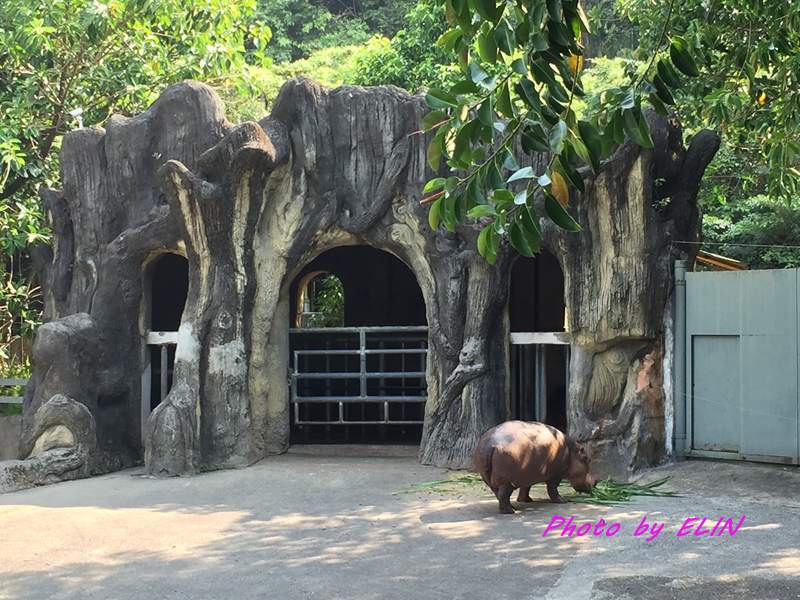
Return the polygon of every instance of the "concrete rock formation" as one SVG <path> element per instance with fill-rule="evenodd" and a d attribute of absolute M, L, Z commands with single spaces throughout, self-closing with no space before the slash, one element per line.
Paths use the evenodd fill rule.
<path fill-rule="evenodd" d="M 230 124 L 213 89 L 193 81 L 172 86 L 144 113 L 133 118 L 111 117 L 105 130 L 96 127 L 66 135 L 60 156 L 64 191 L 43 190 L 41 194 L 52 223 L 55 241 L 35 254 L 45 299 L 47 325 L 40 330 L 35 349 L 37 369 L 25 402 L 20 456 L 40 462 L 49 451 L 61 453 L 51 461 L 63 465 L 69 452 L 86 454 L 80 474 L 130 464 L 143 453 L 148 472 L 160 475 L 188 474 L 203 466 L 242 466 L 287 449 L 289 438 L 289 393 L 285 383 L 289 364 L 290 288 L 295 276 L 319 254 L 342 245 L 368 245 L 394 254 L 413 272 L 423 295 L 428 326 L 427 403 L 420 455 L 423 463 L 457 467 L 470 466 L 476 442 L 485 430 L 508 417 L 508 296 L 510 271 L 517 254 L 504 242 L 492 267 L 476 251 L 477 227 L 463 226 L 455 233 L 430 230 L 421 190 L 432 174 L 425 160 L 429 135 L 414 135 L 427 109 L 423 98 L 392 87 L 327 89 L 303 77 L 285 83 L 270 114 L 258 123 Z M 665 451 L 663 392 L 650 384 L 660 377 L 662 318 L 671 283 L 672 240 L 696 239 L 699 217 L 695 201 L 700 178 L 720 142 L 713 134 L 699 133 L 686 151 L 677 121 L 650 115 L 656 149 L 643 149 L 628 141 L 595 175 L 585 172 L 586 194 L 573 194 L 569 205 L 584 231 L 570 235 L 543 218 L 543 245 L 557 257 L 565 276 L 572 346 L 568 401 L 569 433 L 617 473 L 661 461 Z M 142 374 L 147 362 L 147 269 L 166 252 L 186 257 L 189 267 L 188 296 L 181 317 L 171 391 L 142 424 Z M 46 409 L 61 393 L 71 398 L 93 418 L 97 442 L 91 446 L 88 421 L 78 428 L 76 410 Z M 62 424 L 75 440 L 71 450 L 45 448 L 70 440 Z M 55 466 L 43 479 L 57 478 Z"/>

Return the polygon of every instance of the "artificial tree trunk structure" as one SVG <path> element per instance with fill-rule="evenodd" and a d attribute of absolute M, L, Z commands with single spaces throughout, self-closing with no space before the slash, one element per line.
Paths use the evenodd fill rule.
<path fill-rule="evenodd" d="M 131 119 L 112 117 L 107 127 L 69 133 L 60 155 L 64 192 L 42 192 L 55 231 L 53 249 L 43 248 L 37 256 L 49 323 L 41 328 L 35 354 L 38 367 L 24 405 L 22 459 L 34 453 L 49 398 L 61 393 L 87 408 L 95 422 L 97 443 L 91 468 L 108 469 L 128 463 L 141 453 L 139 419 L 145 347 L 148 264 L 167 251 L 187 256 L 190 286 L 178 336 L 173 387 L 145 424 L 145 465 L 154 474 L 182 474 L 206 465 L 244 465 L 287 448 L 289 436 L 289 393 L 286 382 L 289 359 L 290 289 L 295 276 L 320 253 L 340 245 L 368 245 L 394 254 L 413 271 L 425 300 L 429 334 L 427 373 L 428 396 L 420 457 L 425 464 L 467 467 L 480 433 L 508 416 L 508 289 L 514 251 L 505 243 L 492 267 L 476 251 L 477 227 L 468 224 L 454 233 L 430 230 L 421 192 L 431 173 L 425 159 L 429 137 L 415 133 L 427 109 L 422 97 L 391 87 L 326 89 L 302 77 L 284 85 L 270 115 L 259 122 L 234 126 L 224 118 L 220 101 L 208 86 L 189 82 L 170 87 L 148 111 Z M 663 393 L 642 383 L 660 372 L 661 321 L 669 289 L 673 240 L 695 239 L 698 221 L 695 199 L 699 180 L 718 143 L 714 136 L 697 135 L 687 156 L 676 121 L 651 118 L 657 148 L 647 151 L 628 142 L 595 175 L 585 173 L 587 193 L 572 196 L 571 209 L 585 230 L 573 235 L 544 223 L 544 245 L 558 257 L 566 278 L 566 299 L 573 339 L 568 406 L 571 434 L 590 443 L 600 463 L 627 469 L 659 460 L 664 454 Z"/>

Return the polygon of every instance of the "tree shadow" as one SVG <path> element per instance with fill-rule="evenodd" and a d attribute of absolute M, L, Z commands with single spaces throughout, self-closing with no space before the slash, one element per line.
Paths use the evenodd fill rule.
<path fill-rule="evenodd" d="M 226 598 L 335 599 L 542 598 L 565 578 L 583 578 L 585 584 L 633 575 L 656 576 L 666 568 L 691 574 L 699 560 L 726 562 L 723 574 L 745 569 L 765 576 L 792 577 L 798 556 L 786 513 L 769 513 L 770 520 L 749 520 L 735 538 L 677 537 L 675 533 L 686 517 L 721 510 L 716 504 L 688 499 L 650 499 L 628 506 L 557 505 L 545 502 L 523 505 L 516 515 L 500 515 L 493 498 L 430 494 L 391 494 L 415 482 L 442 478 L 443 470 L 421 466 L 413 460 L 282 456 L 240 471 L 220 471 L 190 478 L 148 479 L 133 471 L 0 497 L 0 526 L 4 535 L 0 547 L 0 598 Z M 557 530 L 542 535 L 554 516 L 573 517 L 575 523 L 619 522 L 622 530 L 615 536 L 561 536 Z M 650 543 L 632 534 L 643 518 L 665 522 L 664 532 Z"/>

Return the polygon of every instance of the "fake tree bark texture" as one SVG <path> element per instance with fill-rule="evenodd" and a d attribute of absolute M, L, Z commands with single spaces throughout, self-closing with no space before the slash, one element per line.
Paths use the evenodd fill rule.
<path fill-rule="evenodd" d="M 162 179 L 173 214 L 181 220 L 192 276 L 182 331 L 191 331 L 195 355 L 188 357 L 179 349 L 174 390 L 150 418 L 147 463 L 155 473 L 179 472 L 197 464 L 236 464 L 285 450 L 288 442 L 288 395 L 284 384 L 288 365 L 288 296 L 293 277 L 317 255 L 339 245 L 365 244 L 395 254 L 413 270 L 426 301 L 433 348 L 428 371 L 430 402 L 421 458 L 426 461 L 465 467 L 480 433 L 506 415 L 504 362 L 507 354 L 502 326 L 508 285 L 508 271 L 495 271 L 477 254 L 473 229 L 459 236 L 429 231 L 426 210 L 418 202 L 425 179 L 425 139 L 411 135 L 426 109 L 422 99 L 393 88 L 326 90 L 306 79 L 286 84 L 270 116 L 258 124 L 244 124 L 202 157 L 195 173 L 172 161 L 162 169 Z M 171 461 L 187 444 L 193 448 L 194 458 Z M 232 323 L 220 333 L 220 321 Z"/>
<path fill-rule="evenodd" d="M 25 405 L 24 446 L 31 447 L 36 412 L 58 392 L 87 407 L 95 422 L 99 450 L 127 460 L 140 454 L 141 375 L 146 361 L 147 268 L 154 258 L 167 251 L 186 255 L 189 265 L 189 291 L 178 337 L 172 390 L 150 416 L 145 429 L 145 462 L 150 473 L 165 475 L 193 472 L 201 466 L 243 465 L 287 449 L 289 437 L 289 296 L 294 277 L 315 257 L 336 246 L 362 244 L 385 250 L 400 258 L 414 272 L 425 300 L 429 328 L 428 397 L 420 455 L 423 463 L 454 467 L 470 466 L 476 441 L 485 430 L 508 417 L 508 290 L 514 250 L 504 242 L 492 267 L 476 251 L 479 224 L 432 232 L 428 224 L 428 206 L 419 203 L 425 182 L 431 178 L 425 155 L 431 136 L 414 134 L 427 110 L 423 98 L 392 87 L 326 89 L 303 77 L 284 84 L 270 115 L 258 122 L 232 126 L 224 117 L 219 97 L 203 84 L 185 83 L 169 88 L 148 111 L 132 119 L 111 118 L 106 131 L 96 128 L 67 135 L 62 149 L 64 192 L 42 191 L 54 228 L 54 243 L 37 254 L 48 319 L 39 340 L 42 354 L 65 354 L 36 373 Z M 663 393 L 650 385 L 660 373 L 660 328 L 670 280 L 671 241 L 696 236 L 698 214 L 694 200 L 700 175 L 714 151 L 700 152 L 700 134 L 686 155 L 675 121 L 653 120 L 655 150 L 625 144 L 594 179 L 586 173 L 587 193 L 572 197 L 571 209 L 585 230 L 571 235 L 543 222 L 545 245 L 558 256 L 565 273 L 567 302 L 574 337 L 569 404 L 572 434 L 583 441 L 591 438 L 599 457 L 610 440 L 627 465 L 655 460 L 663 454 Z M 672 199 L 660 213 L 652 206 L 664 189 Z M 47 333 L 49 327 L 66 328 L 61 338 Z M 646 458 L 639 448 L 651 444 Z"/>
<path fill-rule="evenodd" d="M 53 246 L 40 245 L 32 252 L 45 302 L 44 319 L 33 350 L 37 369 L 29 383 L 23 407 L 20 459 L 36 458 L 37 468 L 25 469 L 31 473 L 30 486 L 54 480 L 48 473 L 79 473 L 102 472 L 132 465 L 141 455 L 140 405 L 141 401 L 141 375 L 145 357 L 143 338 L 145 297 L 144 290 L 145 268 L 155 257 L 166 252 L 184 253 L 179 231 L 172 219 L 158 183 L 157 167 L 166 155 L 194 165 L 198 155 L 221 138 L 220 130 L 207 127 L 210 120 L 202 111 L 217 111 L 221 119 L 221 104 L 207 87 L 189 83 L 171 87 L 143 114 L 135 118 L 111 117 L 105 130 L 97 127 L 74 132 L 65 137 L 61 150 L 63 190 L 40 190 L 53 232 Z M 33 452 L 43 434 L 35 424 L 40 421 L 50 422 L 50 428 L 65 428 L 61 441 L 81 438 L 63 411 L 54 413 L 51 399 L 61 394 L 87 408 L 93 425 L 88 453 L 70 455 L 70 462 L 81 462 L 80 468 L 61 469 L 56 449 L 39 454 Z M 55 462 L 52 469 L 47 466 L 48 455 Z"/>
<path fill-rule="evenodd" d="M 699 241 L 700 213 L 695 200 L 702 175 L 719 147 L 720 139 L 708 130 L 695 135 L 688 150 L 684 149 L 680 125 L 675 118 L 661 118 L 650 112 L 647 117 L 655 147 L 649 151 L 629 141 L 619 148 L 594 177 L 588 170 L 583 172 L 586 190 L 582 195 L 572 192 L 573 215 L 584 230 L 572 235 L 549 224 L 544 229 L 544 242 L 559 258 L 565 277 L 565 303 L 568 309 L 571 344 L 568 416 L 570 435 L 588 443 L 595 463 L 606 473 L 625 475 L 640 467 L 650 466 L 663 457 L 665 442 L 663 378 L 662 374 L 664 313 L 672 284 L 671 265 L 687 246 L 673 243 Z M 693 258 L 697 250 L 687 252 Z"/>

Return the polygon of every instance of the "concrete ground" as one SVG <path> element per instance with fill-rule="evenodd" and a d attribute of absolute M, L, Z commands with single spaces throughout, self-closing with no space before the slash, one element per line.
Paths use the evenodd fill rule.
<path fill-rule="evenodd" d="M 501 515 L 489 491 L 478 485 L 451 486 L 452 492 L 397 493 L 416 483 L 447 477 L 445 470 L 418 465 L 412 448 L 295 447 L 286 455 L 269 458 L 248 469 L 212 472 L 186 478 L 150 479 L 139 469 L 0 496 L 0 598 L 141 599 L 310 599 L 384 600 L 615 599 L 800 599 L 800 472 L 798 468 L 692 461 L 653 470 L 643 477 L 649 481 L 669 474 L 681 498 L 640 498 L 628 505 L 601 506 L 539 502 L 523 505 L 515 515 Z M 542 535 L 556 514 L 577 524 L 620 523 L 617 535 L 559 536 L 561 528 Z M 704 531 L 729 517 L 735 526 L 746 515 L 735 536 L 676 535 L 687 518 L 705 517 Z M 660 534 L 650 541 L 633 534 L 643 520 L 664 524 Z"/>

